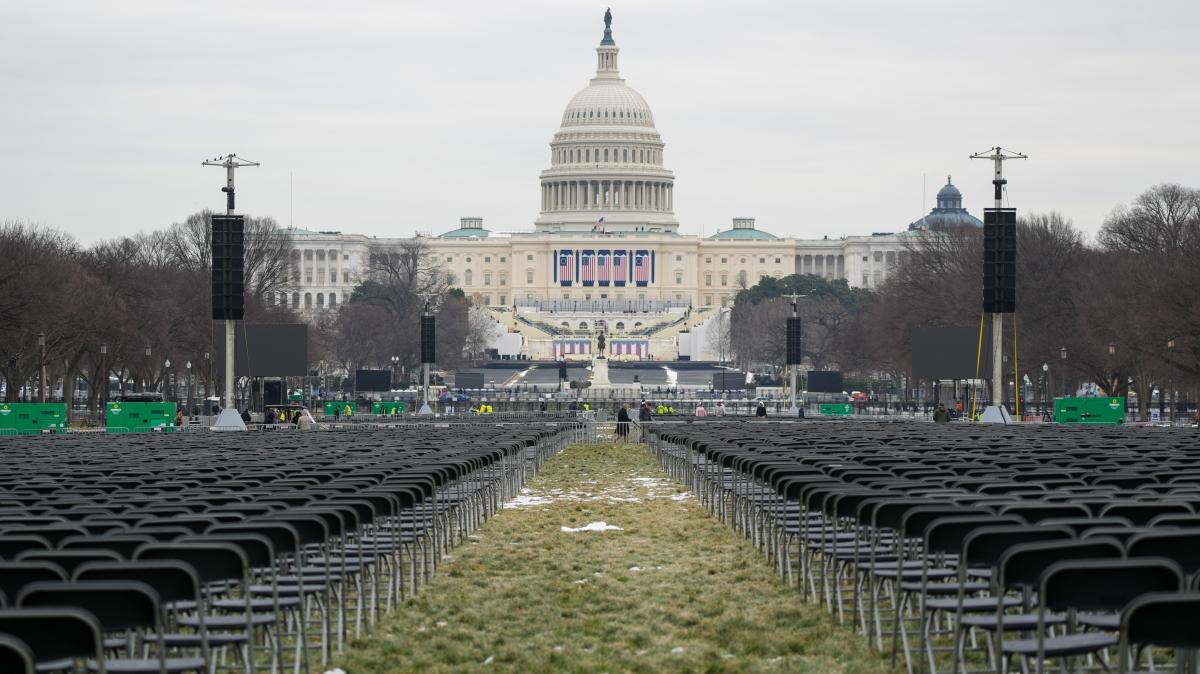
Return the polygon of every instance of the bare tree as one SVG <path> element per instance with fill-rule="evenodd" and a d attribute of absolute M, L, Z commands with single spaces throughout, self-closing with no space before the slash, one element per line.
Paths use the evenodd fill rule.
<path fill-rule="evenodd" d="M 724 363 L 729 359 L 731 351 L 730 309 L 720 308 L 717 313 L 709 322 L 707 327 L 706 346 L 708 350 L 716 354 L 719 363 Z"/>

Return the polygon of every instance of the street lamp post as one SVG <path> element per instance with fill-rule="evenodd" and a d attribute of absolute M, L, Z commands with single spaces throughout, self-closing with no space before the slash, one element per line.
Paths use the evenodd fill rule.
<path fill-rule="evenodd" d="M 145 363 L 145 369 L 142 380 L 142 389 L 144 393 L 149 385 L 149 374 L 151 369 L 150 360 L 152 353 L 151 345 L 147 344 L 144 349 Z"/>
<path fill-rule="evenodd" d="M 1060 354 L 1060 377 L 1062 380 L 1062 388 L 1065 396 L 1070 396 L 1070 391 L 1067 386 L 1066 375 L 1067 350 L 1065 346 L 1060 348 L 1059 356 Z"/>
<path fill-rule="evenodd" d="M 396 387 L 395 374 L 396 376 L 396 369 L 400 360 L 398 356 L 394 355 L 390 359 L 392 364 L 391 381 L 391 387 L 394 391 Z"/>
<path fill-rule="evenodd" d="M 165 359 L 161 385 L 165 398 L 169 392 L 170 397 L 174 397 L 174 387 L 170 379 L 171 375 L 169 369 L 171 364 L 169 359 Z"/>
<path fill-rule="evenodd" d="M 40 332 L 37 337 L 37 342 L 39 349 L 39 402 L 46 403 L 46 335 Z"/>
<path fill-rule="evenodd" d="M 101 416 L 106 408 L 109 385 L 108 378 L 108 371 L 106 362 L 106 358 L 108 350 L 108 345 L 106 341 L 100 344 L 100 371 L 101 399 Z"/>
<path fill-rule="evenodd" d="M 1172 361 L 1174 350 L 1176 346 L 1176 342 L 1174 338 L 1170 338 L 1167 343 L 1168 356 L 1167 359 L 1168 368 L 1172 368 Z M 1176 410 L 1178 406 L 1177 397 L 1177 392 L 1172 393 L 1172 399 L 1170 411 L 1170 422 L 1172 426 L 1174 425 Z M 1168 371 L 1168 389 L 1173 389 L 1173 373 Z M 1165 397 L 1165 393 L 1162 395 Z"/>
<path fill-rule="evenodd" d="M 190 360 L 185 362 L 185 366 L 187 371 L 187 382 L 186 380 L 187 394 L 186 401 L 187 413 L 190 417 L 192 408 L 192 374 L 191 372 L 192 364 Z"/>
<path fill-rule="evenodd" d="M 1049 367 L 1048 363 L 1043 363 L 1042 368 L 1042 383 L 1039 408 L 1040 414 L 1045 417 L 1047 400 L 1049 393 Z"/>

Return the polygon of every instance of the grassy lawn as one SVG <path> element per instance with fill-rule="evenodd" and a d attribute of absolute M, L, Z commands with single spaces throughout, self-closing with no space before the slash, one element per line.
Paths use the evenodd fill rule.
<path fill-rule="evenodd" d="M 861 637 L 833 625 L 823 609 L 803 604 L 797 591 L 786 589 L 750 544 L 714 519 L 683 490 L 669 481 L 643 446 L 592 444 L 574 446 L 548 463 L 518 500 L 480 528 L 472 540 L 450 552 L 433 583 L 391 615 L 369 639 L 353 643 L 333 663 L 350 674 L 415 672 L 809 672 L 816 674 L 889 672 L 885 658 L 868 652 Z M 601 521 L 622 530 L 563 532 L 562 527 L 578 528 Z"/>

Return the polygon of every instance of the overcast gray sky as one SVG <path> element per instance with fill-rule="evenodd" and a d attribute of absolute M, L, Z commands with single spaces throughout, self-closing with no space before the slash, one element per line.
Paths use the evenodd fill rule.
<path fill-rule="evenodd" d="M 223 208 L 221 170 L 199 166 L 202 159 L 234 151 L 263 165 L 239 172 L 239 211 L 289 221 L 289 174 L 294 174 L 294 225 L 387 237 L 454 228 L 460 215 L 479 215 L 493 231 L 525 231 L 538 215 L 538 172 L 549 165 L 549 144 L 567 102 L 592 77 L 606 2 L 547 0 L 404 2 L 397 1 L 62 1 L 0 3 L 0 219 L 21 219 L 65 229 L 84 242 L 161 227 L 204 207 Z M 976 216 L 990 202 L 990 165 L 966 157 L 997 143 L 1032 155 L 1009 169 L 1011 204 L 1022 210 L 1059 210 L 1092 233 L 1111 209 L 1154 183 L 1172 181 L 1200 187 L 1200 3 L 1195 0 L 776 1 L 612 0 L 623 77 L 648 100 L 666 144 L 665 163 L 676 175 L 676 211 L 684 233 L 711 233 L 735 216 L 756 216 L 760 227 L 785 236 L 814 237 L 901 230 L 922 214 L 922 174 L 926 174 L 925 208 L 950 172 Z"/>

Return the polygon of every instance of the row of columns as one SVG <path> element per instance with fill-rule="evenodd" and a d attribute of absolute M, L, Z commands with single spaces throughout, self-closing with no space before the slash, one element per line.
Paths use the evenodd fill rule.
<path fill-rule="evenodd" d="M 800 266 L 799 273 L 804 274 L 811 274 L 827 278 L 845 278 L 844 255 L 802 255 L 800 259 Z"/>
<path fill-rule="evenodd" d="M 542 211 L 579 210 L 627 210 L 671 212 L 673 208 L 673 184 L 668 182 L 630 181 L 624 180 L 593 180 L 589 181 L 555 181 L 542 183 Z"/>

